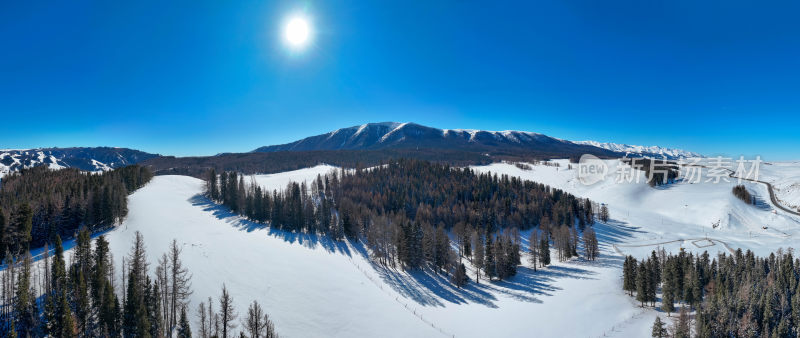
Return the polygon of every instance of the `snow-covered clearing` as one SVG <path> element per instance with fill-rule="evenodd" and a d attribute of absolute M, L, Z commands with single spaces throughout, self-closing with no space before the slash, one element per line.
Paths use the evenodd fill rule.
<path fill-rule="evenodd" d="M 318 165 L 314 167 L 280 173 L 272 174 L 252 175 L 246 178 L 247 182 L 251 182 L 253 180 L 258 184 L 269 191 L 286 189 L 287 185 L 291 182 L 303 183 L 304 181 L 310 188 L 311 183 L 319 175 L 324 176 L 340 168 L 328 165 Z"/>

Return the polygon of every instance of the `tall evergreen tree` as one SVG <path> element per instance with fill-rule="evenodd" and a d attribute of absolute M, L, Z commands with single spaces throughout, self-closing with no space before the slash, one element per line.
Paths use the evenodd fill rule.
<path fill-rule="evenodd" d="M 665 324 L 661 321 L 660 317 L 657 316 L 654 322 L 652 329 L 652 337 L 655 338 L 667 338 L 668 336 L 667 328 L 666 328 Z"/>
<path fill-rule="evenodd" d="M 29 253 L 25 254 L 21 269 L 17 277 L 16 294 L 14 305 L 14 317 L 16 321 L 16 331 L 20 336 L 25 337 L 34 336 L 38 311 L 34 292 L 31 285 L 31 271 L 32 259 Z"/>
<path fill-rule="evenodd" d="M 542 266 L 546 266 L 550 264 L 550 253 L 549 240 L 547 235 L 543 234 L 540 239 L 539 252 L 540 255 L 539 260 Z"/>
<path fill-rule="evenodd" d="M 649 302 L 648 290 L 649 286 L 648 282 L 648 271 L 645 263 L 640 263 L 636 269 L 636 299 L 641 302 L 641 306 L 644 307 L 645 302 Z"/>
<path fill-rule="evenodd" d="M 180 312 L 180 319 L 178 323 L 177 332 L 177 338 L 191 338 L 192 336 L 190 325 L 187 317 L 186 310 L 186 305 L 182 305 Z"/>

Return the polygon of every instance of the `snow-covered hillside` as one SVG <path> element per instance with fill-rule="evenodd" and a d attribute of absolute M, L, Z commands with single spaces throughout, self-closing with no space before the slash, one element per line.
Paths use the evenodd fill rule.
<path fill-rule="evenodd" d="M 643 146 L 604 142 L 590 141 L 573 141 L 573 143 L 585 145 L 590 145 L 596 147 L 630 155 L 653 157 L 659 158 L 666 157 L 667 159 L 690 158 L 695 158 L 702 157 L 702 155 L 698 153 L 680 149 L 668 148 L 657 146 Z"/>
<path fill-rule="evenodd" d="M 748 205 L 734 197 L 731 190 L 738 182 L 734 179 L 718 183 L 701 181 L 695 184 L 680 182 L 663 187 L 652 188 L 646 184 L 642 172 L 637 172 L 639 183 L 626 181 L 617 183 L 617 173 L 621 164 L 618 160 L 606 160 L 609 169 L 604 180 L 591 186 L 583 185 L 577 177 L 575 169 L 566 169 L 568 161 L 562 160 L 562 167 L 546 166 L 533 166 L 533 170 L 522 170 L 511 164 L 498 163 L 487 166 L 473 167 L 477 170 L 517 176 L 547 184 L 595 201 L 608 204 L 613 221 L 637 228 L 636 237 L 616 247 L 626 254 L 639 252 L 645 254 L 657 246 L 648 244 L 679 240 L 665 246 L 676 250 L 683 245 L 684 249 L 697 252 L 708 251 L 729 251 L 727 247 L 749 249 L 760 255 L 767 255 L 778 248 L 800 247 L 800 218 L 774 208 L 770 203 L 767 189 L 762 183 L 742 182 L 758 198 L 758 206 Z M 716 245 L 704 247 L 705 242 L 696 245 L 690 242 L 707 237 L 715 241 Z M 702 169 L 701 176 L 706 177 L 706 169 Z M 646 245 L 637 249 L 629 245 Z"/>
<path fill-rule="evenodd" d="M 337 243 L 318 237 L 272 230 L 244 221 L 201 197 L 202 181 L 185 176 L 159 176 L 130 197 L 130 212 L 128 218 L 120 227 L 107 233 L 117 265 L 127 253 L 135 231 L 141 231 L 146 241 L 149 257 L 153 265 L 172 239 L 177 238 L 183 247 L 186 264 L 193 274 L 192 308 L 210 296 L 216 298 L 223 283 L 229 288 L 241 313 L 249 302 L 257 299 L 273 318 L 280 333 L 288 337 L 443 337 L 530 336 L 532 320 L 536 323 L 535 332 L 544 336 L 586 337 L 610 333 L 614 326 L 629 326 L 632 318 L 642 316 L 632 300 L 623 294 L 619 286 L 619 260 L 610 246 L 604 245 L 604 254 L 600 261 L 591 263 L 581 260 L 558 264 L 537 273 L 523 266 L 515 277 L 505 282 L 471 284 L 465 289 L 455 289 L 445 277 L 418 272 L 411 274 L 372 265 L 365 255 L 363 246 L 352 243 Z M 295 180 L 306 180 L 328 171 L 330 167 L 319 167 L 258 178 L 258 182 L 271 189 L 283 188 L 290 177 Z M 626 227 L 597 225 L 606 242 L 622 240 L 626 235 Z M 590 317 L 597 318 L 579 326 L 554 325 L 566 318 Z"/>
<path fill-rule="evenodd" d="M 761 165 L 759 179 L 772 184 L 775 192 L 776 196 L 784 206 L 800 211 L 800 162 L 766 162 Z"/>
<path fill-rule="evenodd" d="M 136 150 L 124 148 L 96 147 L 94 148 L 49 148 L 27 149 L 0 149 L 0 178 L 10 173 L 21 169 L 44 165 L 52 169 L 59 169 L 71 167 L 90 172 L 103 171 L 123 166 L 137 163 L 144 160 L 158 156 Z"/>

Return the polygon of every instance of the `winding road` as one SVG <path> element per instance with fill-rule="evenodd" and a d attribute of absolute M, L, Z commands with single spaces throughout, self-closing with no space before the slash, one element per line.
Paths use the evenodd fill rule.
<path fill-rule="evenodd" d="M 729 169 L 725 169 L 731 171 L 729 176 L 732 178 L 750 181 L 763 184 L 767 186 L 770 197 L 771 202 L 778 208 L 784 211 L 794 215 L 800 216 L 800 212 L 791 209 L 783 206 L 780 203 L 776 197 L 775 192 L 774 194 L 774 189 L 771 183 L 759 180 L 746 178 L 741 178 L 737 176 L 734 176 L 735 172 Z"/>

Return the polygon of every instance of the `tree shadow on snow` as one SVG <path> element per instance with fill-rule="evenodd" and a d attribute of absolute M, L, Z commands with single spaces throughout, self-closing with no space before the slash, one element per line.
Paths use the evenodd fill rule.
<path fill-rule="evenodd" d="M 542 303 L 541 297 L 551 296 L 562 288 L 556 286 L 561 279 L 593 279 L 596 272 L 583 268 L 584 266 L 617 267 L 621 266 L 623 257 L 615 254 L 606 254 L 611 250 L 611 244 L 618 243 L 633 237 L 633 233 L 643 232 L 625 223 L 613 220 L 606 223 L 595 223 L 594 229 L 601 244 L 601 254 L 596 261 L 587 261 L 582 258 L 571 259 L 568 263 L 553 265 L 534 271 L 527 262 L 517 267 L 517 274 L 505 280 L 487 281 L 481 272 L 481 283 L 475 283 L 475 269 L 464 259 L 470 281 L 464 288 L 458 288 L 452 284 L 447 274 L 439 273 L 427 268 L 408 271 L 382 265 L 371 259 L 369 252 L 361 241 L 335 241 L 323 235 L 291 232 L 272 228 L 268 225 L 249 221 L 232 212 L 228 208 L 214 203 L 200 194 L 190 197 L 189 202 L 212 214 L 217 218 L 240 230 L 249 232 L 264 231 L 270 236 L 281 239 L 290 244 L 296 243 L 311 248 L 321 246 L 331 253 L 340 253 L 352 258 L 354 254 L 361 256 L 377 274 L 381 281 L 403 297 L 412 300 L 422 306 L 444 307 L 446 303 L 458 304 L 477 303 L 496 309 L 499 294 L 521 301 L 536 303 Z M 527 247 L 528 236 L 522 235 L 523 248 Z"/>
<path fill-rule="evenodd" d="M 332 253 L 342 253 L 350 257 L 351 253 L 347 243 L 341 241 L 337 241 L 323 235 L 298 232 L 293 232 L 277 229 L 266 224 L 259 223 L 250 221 L 233 212 L 227 207 L 217 204 L 200 194 L 196 194 L 188 200 L 194 206 L 201 207 L 203 211 L 212 213 L 216 218 L 229 224 L 233 227 L 246 232 L 264 231 L 270 236 L 281 239 L 290 244 L 299 244 L 305 247 L 313 249 L 319 246 Z"/>

